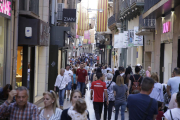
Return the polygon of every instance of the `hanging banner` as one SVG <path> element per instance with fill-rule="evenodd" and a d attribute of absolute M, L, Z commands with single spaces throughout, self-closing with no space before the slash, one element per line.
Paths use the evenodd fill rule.
<path fill-rule="evenodd" d="M 81 3 L 78 3 L 78 12 L 79 10 L 78 17 L 78 26 L 77 35 L 84 36 L 84 31 L 89 30 L 89 14 L 87 10 L 88 9 L 88 5 L 86 1 L 87 0 L 82 0 Z"/>
<path fill-rule="evenodd" d="M 134 27 L 134 43 L 133 41 L 135 47 L 136 46 L 143 46 L 143 36 L 139 36 L 135 34 L 139 31 L 139 29 L 138 31 L 139 27 Z"/>
<path fill-rule="evenodd" d="M 108 16 L 108 0 L 98 0 L 98 6 L 97 10 L 98 8 L 97 15 L 97 32 L 103 32 L 107 31 Z"/>
<path fill-rule="evenodd" d="M 115 34 L 114 37 L 114 48 L 123 48 L 123 33 L 118 33 L 120 34 Z"/>
<path fill-rule="evenodd" d="M 133 47 L 134 43 L 133 45 L 134 37 L 134 30 L 129 30 L 128 33 L 128 47 Z"/>
<path fill-rule="evenodd" d="M 128 31 L 124 31 L 123 36 L 123 48 L 127 48 L 128 46 Z"/>

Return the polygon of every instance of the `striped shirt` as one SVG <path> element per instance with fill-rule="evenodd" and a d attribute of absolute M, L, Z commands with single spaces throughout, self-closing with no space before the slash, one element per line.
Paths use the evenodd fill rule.
<path fill-rule="evenodd" d="M 24 107 L 26 108 L 20 109 L 18 106 L 16 102 L 12 103 L 8 103 L 8 101 L 5 101 L 0 107 L 0 117 L 3 117 L 4 114 L 9 114 L 10 116 L 10 120 L 38 120 L 39 118 L 39 111 L 37 107 L 38 106 L 36 106 L 31 103 L 27 102 L 27 105 Z"/>

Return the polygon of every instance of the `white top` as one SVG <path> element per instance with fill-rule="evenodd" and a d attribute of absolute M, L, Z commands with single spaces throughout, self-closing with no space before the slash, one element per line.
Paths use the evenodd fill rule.
<path fill-rule="evenodd" d="M 152 98 L 156 99 L 157 101 L 164 102 L 163 89 L 163 85 L 159 83 L 156 83 L 155 82 L 154 87 L 150 95 L 148 95 Z"/>
<path fill-rule="evenodd" d="M 78 113 L 77 111 L 73 110 L 73 107 L 71 106 L 68 111 L 68 115 L 73 119 L 71 120 L 88 120 L 87 116 L 88 112 L 86 111 L 82 114 Z"/>
<path fill-rule="evenodd" d="M 107 70 L 111 71 L 112 73 L 112 69 L 108 67 Z"/>
<path fill-rule="evenodd" d="M 70 70 L 66 70 L 65 68 L 64 76 L 66 76 L 68 80 L 68 82 L 71 82 L 72 81 L 71 77 L 73 76 L 73 72 Z"/>
<path fill-rule="evenodd" d="M 54 114 L 47 120 L 60 120 L 62 112 L 62 110 L 58 108 L 56 108 L 55 114 Z M 40 120 L 46 120 L 44 117 L 44 109 L 40 112 L 39 119 Z"/>
<path fill-rule="evenodd" d="M 60 90 L 64 89 L 68 83 L 68 80 L 66 76 L 64 76 L 58 75 L 56 79 L 55 85 L 53 86 L 59 87 Z"/>
<path fill-rule="evenodd" d="M 176 94 L 179 90 L 180 78 L 179 76 L 175 76 L 177 77 L 170 78 L 168 81 L 167 85 L 170 86 L 171 86 L 171 97 L 175 92 Z"/>
<path fill-rule="evenodd" d="M 164 113 L 165 118 L 169 120 L 179 120 L 180 118 L 180 108 L 173 108 L 175 109 L 171 109 L 172 117 L 174 119 L 171 119 L 170 110 L 166 110 L 168 111 Z"/>
<path fill-rule="evenodd" d="M 177 93 L 174 93 L 171 97 L 171 99 L 169 103 L 169 107 L 167 108 L 171 109 L 179 107 L 178 106 L 175 100 L 176 100 Z"/>
<path fill-rule="evenodd" d="M 106 74 L 107 73 L 107 69 L 103 69 L 101 70 L 103 74 Z"/>

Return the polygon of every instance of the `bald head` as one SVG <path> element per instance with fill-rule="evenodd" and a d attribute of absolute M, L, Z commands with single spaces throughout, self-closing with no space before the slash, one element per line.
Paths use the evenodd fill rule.
<path fill-rule="evenodd" d="M 65 71 L 64 67 L 63 69 L 62 67 L 60 71 L 61 76 L 63 76 Z"/>

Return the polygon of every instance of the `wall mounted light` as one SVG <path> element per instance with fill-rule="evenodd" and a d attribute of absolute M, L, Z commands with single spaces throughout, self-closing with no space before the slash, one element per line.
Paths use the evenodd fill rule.
<path fill-rule="evenodd" d="M 130 14 L 130 12 L 127 13 Z"/>
<path fill-rule="evenodd" d="M 171 8 L 171 12 L 174 12 L 174 8 Z"/>
<path fill-rule="evenodd" d="M 132 11 L 133 12 L 134 12 L 133 8 Z"/>
<path fill-rule="evenodd" d="M 137 8 L 134 9 L 137 10 Z"/>
<path fill-rule="evenodd" d="M 165 17 L 165 15 L 163 13 L 161 17 L 163 20 Z"/>

